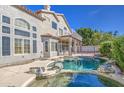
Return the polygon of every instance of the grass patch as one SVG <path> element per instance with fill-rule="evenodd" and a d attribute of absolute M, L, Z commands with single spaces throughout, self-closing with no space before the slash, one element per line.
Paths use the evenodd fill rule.
<path fill-rule="evenodd" d="M 124 87 L 124 85 L 116 81 L 106 77 L 102 76 L 98 76 L 99 80 L 106 86 L 111 87 Z"/>

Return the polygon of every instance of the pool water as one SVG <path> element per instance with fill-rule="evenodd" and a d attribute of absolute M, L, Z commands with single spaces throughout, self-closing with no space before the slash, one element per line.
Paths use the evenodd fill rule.
<path fill-rule="evenodd" d="M 58 75 L 47 79 L 37 80 L 34 82 L 33 83 L 31 86 L 32 87 L 105 87 L 105 86 L 99 79 L 97 75 L 92 74 L 88 74 L 74 73 L 63 73 Z"/>
<path fill-rule="evenodd" d="M 98 58 L 84 57 L 79 57 L 77 58 L 73 58 L 65 59 L 63 63 L 63 66 L 65 70 L 74 70 L 78 71 L 87 70 L 96 70 L 99 66 L 105 62 L 105 60 Z"/>
<path fill-rule="evenodd" d="M 74 74 L 72 78 L 73 78 L 69 83 L 67 86 L 70 87 L 105 87 L 104 83 L 103 85 L 102 83 L 98 78 L 98 76 L 93 74 Z"/>

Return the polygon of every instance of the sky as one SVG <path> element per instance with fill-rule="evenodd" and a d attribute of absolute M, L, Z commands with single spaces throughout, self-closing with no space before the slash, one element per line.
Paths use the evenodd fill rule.
<path fill-rule="evenodd" d="M 107 6 L 103 5 L 105 6 L 91 5 L 52 5 L 51 7 L 51 11 L 54 11 L 58 13 L 63 13 L 65 16 L 71 28 L 74 29 L 74 30 L 82 27 L 83 28 L 88 28 L 86 27 L 99 30 L 107 32 L 112 31 L 113 31 L 113 32 L 117 30 L 119 33 L 117 34 L 121 35 L 124 34 L 124 6 Z M 34 12 L 37 10 L 43 9 L 43 5 L 26 5 L 27 8 L 30 9 Z"/>

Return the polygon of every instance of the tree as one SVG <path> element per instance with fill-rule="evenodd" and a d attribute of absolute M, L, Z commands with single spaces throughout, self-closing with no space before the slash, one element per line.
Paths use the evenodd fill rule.
<path fill-rule="evenodd" d="M 94 30 L 90 28 L 80 28 L 76 30 L 78 34 L 79 33 L 82 37 L 83 39 L 82 40 L 82 44 L 85 45 L 98 45 L 102 42 L 107 41 L 111 41 L 113 38 L 112 32 L 106 32 L 95 30 L 97 29 Z"/>
<path fill-rule="evenodd" d="M 92 41 L 93 45 L 99 45 L 101 41 L 102 35 L 100 32 L 96 32 L 93 34 L 93 38 Z"/>
<path fill-rule="evenodd" d="M 117 64 L 121 69 L 123 72 L 124 70 L 124 36 L 120 36 L 122 37 L 118 37 L 113 40 L 112 51 L 113 58 L 115 59 Z"/>
<path fill-rule="evenodd" d="M 76 30 L 78 34 L 80 34 L 81 35 L 83 39 L 82 40 L 83 45 L 92 45 L 92 44 L 93 30 L 90 28 L 81 28 Z"/>
<path fill-rule="evenodd" d="M 108 33 L 102 33 L 101 42 L 110 41 L 114 38 L 113 37 L 112 34 Z"/>
<path fill-rule="evenodd" d="M 99 49 L 101 54 L 103 55 L 101 56 L 107 56 L 105 57 L 111 58 L 112 56 L 112 51 L 111 53 L 112 45 L 112 41 L 104 41 L 106 42 L 102 42 L 100 45 L 100 49 Z"/>
<path fill-rule="evenodd" d="M 118 30 L 114 31 L 113 36 L 117 36 L 118 35 L 118 31 L 116 31 Z"/>

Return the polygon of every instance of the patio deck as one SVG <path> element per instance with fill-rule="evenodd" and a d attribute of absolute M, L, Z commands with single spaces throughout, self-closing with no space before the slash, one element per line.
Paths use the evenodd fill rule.
<path fill-rule="evenodd" d="M 0 79 L 0 85 L 1 87 L 14 86 L 12 87 L 26 86 L 26 81 L 27 83 L 30 79 L 31 80 L 35 79 L 36 75 L 34 74 L 29 74 L 25 72 L 28 72 L 30 67 L 37 67 L 44 66 L 44 67 L 49 63 L 53 61 L 48 60 L 44 60 L 42 61 L 37 61 L 27 64 L 13 66 L 0 68 L 0 76 L 1 74 Z"/>

